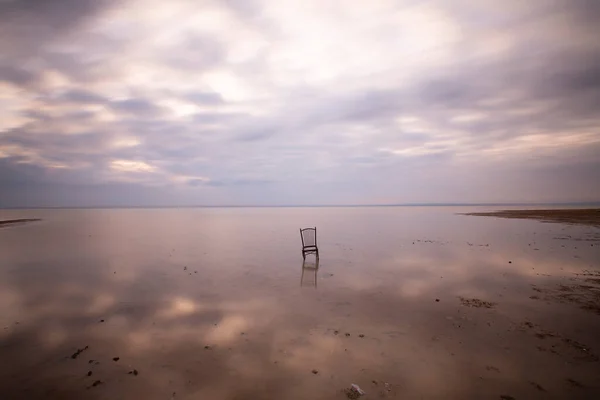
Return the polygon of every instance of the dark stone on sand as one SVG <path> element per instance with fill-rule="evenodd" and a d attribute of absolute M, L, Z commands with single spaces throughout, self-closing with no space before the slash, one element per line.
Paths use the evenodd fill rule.
<path fill-rule="evenodd" d="M 89 348 L 90 347 L 86 345 L 85 347 L 81 349 L 77 349 L 77 351 L 73 354 L 71 356 L 72 359 L 76 359 L 81 353 Z"/>
<path fill-rule="evenodd" d="M 113 360 L 114 361 L 116 362 L 119 361 L 120 358 L 118 357 L 114 357 Z"/>
<path fill-rule="evenodd" d="M 92 387 L 95 387 L 102 384 L 104 383 L 100 380 L 96 380 L 92 385 Z"/>
<path fill-rule="evenodd" d="M 359 334 L 360 339 L 361 338 L 364 338 L 366 336 L 363 334 Z"/>
<path fill-rule="evenodd" d="M 89 360 L 88 363 L 90 364 L 94 363 L 95 360 Z"/>
<path fill-rule="evenodd" d="M 513 261 L 508 261 L 509 264 L 513 263 L 511 262 Z"/>
<path fill-rule="evenodd" d="M 350 337 L 351 336 L 350 333 L 345 333 L 345 334 L 346 337 Z"/>
<path fill-rule="evenodd" d="M 358 391 L 356 391 L 351 388 L 349 389 L 344 389 L 344 393 L 345 393 L 348 399 L 355 400 L 359 399 L 361 395 Z"/>
<path fill-rule="evenodd" d="M 88 371 L 87 375 L 88 377 L 92 375 L 92 371 Z"/>
<path fill-rule="evenodd" d="M 339 333 L 339 331 L 335 330 L 334 333 L 336 335 L 340 334 Z"/>
<path fill-rule="evenodd" d="M 102 319 L 98 322 L 102 323 L 105 322 L 105 321 L 106 320 Z"/>
<path fill-rule="evenodd" d="M 569 384 L 574 387 L 582 388 L 584 386 L 581 383 L 570 378 L 568 378 L 566 379 Z"/>
<path fill-rule="evenodd" d="M 207 349 L 207 350 L 211 348 L 211 347 L 207 345 L 203 347 L 205 348 L 203 349 Z"/>
<path fill-rule="evenodd" d="M 500 399 L 505 400 L 516 400 L 515 398 L 509 395 L 502 395 L 501 394 Z"/>
<path fill-rule="evenodd" d="M 135 369 L 133 370 L 128 372 L 128 374 L 136 376 L 138 375 L 138 371 Z"/>
<path fill-rule="evenodd" d="M 312 373 L 316 375 L 317 373 L 318 375 L 318 370 L 314 369 L 313 368 Z"/>
<path fill-rule="evenodd" d="M 544 391 L 545 393 L 545 389 L 540 385 L 535 382 L 532 381 L 528 382 L 538 390 L 540 391 Z"/>
<path fill-rule="evenodd" d="M 439 299 L 434 300 L 437 302 L 438 302 L 441 300 Z"/>

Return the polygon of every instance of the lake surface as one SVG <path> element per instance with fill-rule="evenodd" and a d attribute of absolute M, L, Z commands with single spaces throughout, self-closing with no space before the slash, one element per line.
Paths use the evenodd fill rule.
<path fill-rule="evenodd" d="M 7 399 L 347 399 L 345 391 L 353 382 L 367 393 L 361 399 L 493 399 L 600 398 L 600 228 L 459 215 L 463 212 L 482 211 L 491 207 L 326 207 L 322 208 L 241 208 L 0 210 L 0 219 L 39 218 L 43 221 L 0 228 L 0 398 Z M 303 264 L 299 227 L 318 227 L 319 263 L 309 256 Z"/>

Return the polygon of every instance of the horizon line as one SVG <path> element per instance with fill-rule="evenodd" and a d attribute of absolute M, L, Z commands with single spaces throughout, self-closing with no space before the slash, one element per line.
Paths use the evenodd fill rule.
<path fill-rule="evenodd" d="M 600 200 L 596 201 L 564 202 L 501 202 L 479 203 L 461 203 L 457 202 L 439 203 L 408 203 L 374 204 L 334 204 L 328 205 L 324 204 L 304 205 L 205 205 L 105 205 L 83 206 L 12 206 L 4 207 L 0 206 L 0 210 L 29 209 L 131 209 L 135 208 L 142 209 L 167 208 L 341 208 L 346 207 L 350 208 L 355 207 L 427 207 L 444 206 L 448 207 L 471 206 L 571 206 L 600 205 Z"/>

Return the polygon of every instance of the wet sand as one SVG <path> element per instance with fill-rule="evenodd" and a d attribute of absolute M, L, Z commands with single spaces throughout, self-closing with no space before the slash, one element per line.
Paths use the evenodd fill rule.
<path fill-rule="evenodd" d="M 473 216 L 487 216 L 503 218 L 529 219 L 538 220 L 544 222 L 566 223 L 588 225 L 600 227 L 600 209 L 596 208 L 590 209 L 554 209 L 532 210 L 505 210 L 489 212 L 476 212 L 462 214 Z"/>
<path fill-rule="evenodd" d="M 367 393 L 360 399 L 511 399 L 597 399 L 600 394 L 600 316 L 597 311 L 600 288 L 600 230 L 589 225 L 541 224 L 537 221 L 466 218 L 452 208 L 306 209 L 120 210 L 42 210 L 37 214 L 45 223 L 0 230 L 0 369 L 0 392 L 5 399 L 132 399 L 346 399 L 355 395 L 347 390 L 354 383 Z M 302 260 L 298 227 L 318 226 L 321 260 Z"/>

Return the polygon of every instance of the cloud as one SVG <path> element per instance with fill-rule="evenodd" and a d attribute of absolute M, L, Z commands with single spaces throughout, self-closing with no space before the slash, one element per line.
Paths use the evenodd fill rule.
<path fill-rule="evenodd" d="M 85 103 L 88 104 L 104 104 L 107 100 L 101 96 L 95 93 L 81 89 L 74 89 L 66 92 L 61 95 L 59 99 L 69 102 L 79 104 Z"/>
<path fill-rule="evenodd" d="M 273 204 L 384 202 L 555 201 L 599 199 L 600 193 L 592 170 L 600 156 L 600 63 L 599 26 L 593 22 L 600 12 L 596 2 L 584 0 L 547 2 L 535 0 L 522 7 L 519 2 L 413 1 L 345 2 L 343 7 L 330 7 L 317 1 L 299 2 L 180 1 L 66 2 L 17 1 L 2 3 L 0 15 L 0 87 L 0 156 L 5 182 L 25 182 L 33 176 L 37 185 L 70 185 L 72 191 L 82 184 L 115 188 L 102 199 L 122 204 L 121 190 L 126 184 L 128 193 L 159 187 L 169 188 L 173 203 L 232 203 Z M 553 182 L 557 176 L 570 182 L 566 192 Z M 491 187 L 490 175 L 499 185 Z M 169 197 L 157 196 L 168 205 Z M 538 183 L 526 185 L 518 179 Z"/>
<path fill-rule="evenodd" d="M 0 65 L 0 81 L 7 82 L 12 84 L 16 86 L 27 86 L 35 81 L 36 78 L 35 75 L 23 69 L 14 67 L 9 65 Z"/>

